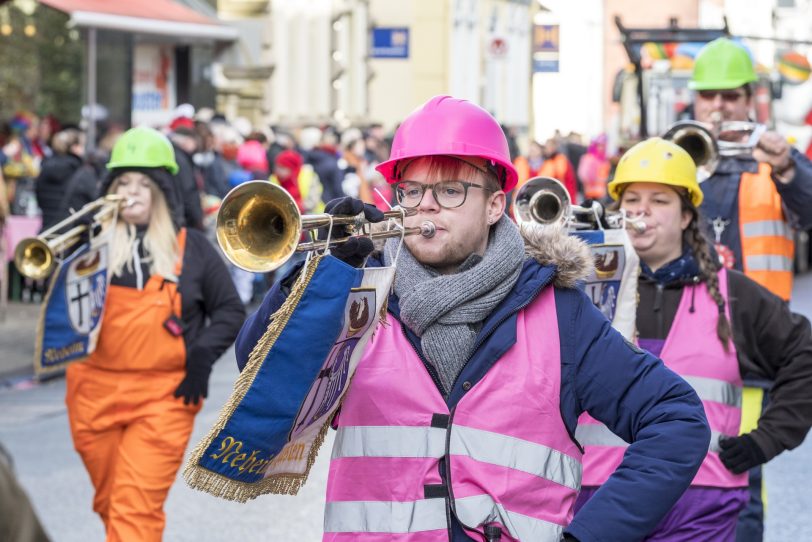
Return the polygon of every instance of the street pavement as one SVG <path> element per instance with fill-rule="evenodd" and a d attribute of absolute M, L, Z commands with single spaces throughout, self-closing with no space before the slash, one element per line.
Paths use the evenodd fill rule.
<path fill-rule="evenodd" d="M 104 539 L 101 521 L 92 511 L 92 488 L 88 477 L 72 445 L 64 404 L 64 379 L 57 379 L 41 384 L 33 384 L 28 380 L 16 377 L 5 381 L 6 387 L 0 390 L 0 441 L 12 454 L 19 479 L 29 495 L 47 531 L 56 542 L 86 542 Z M 316 542 L 321 539 L 324 496 L 332 430 L 307 482 L 298 496 L 264 496 L 245 504 L 229 502 L 189 488 L 179 475 L 166 504 L 167 524 L 164 539 L 169 542 L 268 541 L 289 541 Z M 793 540 L 807 540 L 812 532 L 812 517 L 808 512 L 812 505 L 812 443 L 808 440 L 796 450 L 780 455 L 766 466 L 768 505 L 766 542 Z M 227 400 L 237 375 L 233 351 L 229 350 L 215 366 L 210 385 L 210 397 L 196 420 L 190 448 L 198 442 L 215 422 L 220 408 Z M 8 348 L 28 349 L 26 342 L 34 333 L 23 330 L 23 313 L 11 306 L 8 320 L 0 325 L 0 331 L 5 337 L 0 342 L 0 355 L 5 360 L 9 353 Z M 792 308 L 812 319 L 812 273 L 797 279 Z M 7 334 L 13 326 L 18 341 L 10 340 Z"/>

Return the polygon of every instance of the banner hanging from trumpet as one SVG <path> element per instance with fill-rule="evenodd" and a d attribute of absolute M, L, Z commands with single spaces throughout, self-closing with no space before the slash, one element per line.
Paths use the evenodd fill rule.
<path fill-rule="evenodd" d="M 639 274 L 639 259 L 624 228 L 620 229 L 584 230 L 571 231 L 569 235 L 574 235 L 582 239 L 590 246 L 595 263 L 593 273 L 585 279 L 583 289 L 595 305 L 621 334 L 631 341 L 635 341 L 637 302 L 637 282 Z"/>
<path fill-rule="evenodd" d="M 215 425 L 193 451 L 184 471 L 184 478 L 190 486 L 218 497 L 243 502 L 263 494 L 296 494 L 306 480 L 333 416 L 339 407 L 368 341 L 378 325 L 394 276 L 394 267 L 362 269 L 353 268 L 331 256 L 313 256 L 306 264 L 285 303 L 272 317 L 265 333 L 254 349 Z"/>
<path fill-rule="evenodd" d="M 94 237 L 93 242 L 83 243 L 60 263 L 49 286 L 37 326 L 34 359 L 34 367 L 36 376 L 45 376 L 62 370 L 69 363 L 84 358 L 95 350 L 103 314 L 107 289 L 110 281 L 109 264 L 109 235 Z"/>

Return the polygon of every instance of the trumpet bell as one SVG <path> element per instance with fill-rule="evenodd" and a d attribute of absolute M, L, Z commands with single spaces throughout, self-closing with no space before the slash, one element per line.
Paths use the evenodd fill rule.
<path fill-rule="evenodd" d="M 19 242 L 15 249 L 14 260 L 16 267 L 22 275 L 35 280 L 41 280 L 47 278 L 52 272 L 55 266 L 55 260 L 53 251 L 46 242 L 36 237 L 30 237 Z"/>
<path fill-rule="evenodd" d="M 694 121 L 675 122 L 663 136 L 663 139 L 671 141 L 682 148 L 690 155 L 697 167 L 697 181 L 701 183 L 712 175 L 718 165 L 720 152 L 719 147 L 712 133 L 706 127 Z"/>
<path fill-rule="evenodd" d="M 293 198 L 283 189 L 267 181 L 260 180 L 243 183 L 232 189 L 223 200 L 217 218 L 217 240 L 225 256 L 235 265 L 243 269 L 255 272 L 270 272 L 282 266 L 295 252 L 302 233 L 301 214 Z"/>
<path fill-rule="evenodd" d="M 570 201 L 569 194 L 561 182 L 551 177 L 533 177 L 522 185 L 516 194 L 515 205 L 517 223 L 522 224 L 528 222 L 543 225 L 548 225 L 562 221 L 569 214 Z"/>

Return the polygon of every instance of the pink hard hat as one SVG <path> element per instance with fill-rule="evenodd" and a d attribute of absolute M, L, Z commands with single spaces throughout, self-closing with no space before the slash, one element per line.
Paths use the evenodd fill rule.
<path fill-rule="evenodd" d="M 488 160 L 496 169 L 499 180 L 507 193 L 517 185 L 518 176 L 510 158 L 507 140 L 499 123 L 486 111 L 472 102 L 447 96 L 436 96 L 408 116 L 396 130 L 389 159 L 375 167 L 391 184 L 401 179 L 397 164 L 404 160 L 433 155 L 452 155 L 478 157 Z"/>

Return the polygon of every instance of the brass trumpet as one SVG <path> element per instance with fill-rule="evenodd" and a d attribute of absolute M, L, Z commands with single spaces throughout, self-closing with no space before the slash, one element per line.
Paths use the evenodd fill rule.
<path fill-rule="evenodd" d="M 348 225 L 353 235 L 374 239 L 379 239 L 419 234 L 427 238 L 434 237 L 435 225 L 427 220 L 417 227 L 372 232 L 362 214 L 355 216 L 335 216 L 327 214 L 302 215 L 292 197 L 282 188 L 266 181 L 258 180 L 244 183 L 234 188 L 224 197 L 217 215 L 216 234 L 218 242 L 227 259 L 240 268 L 254 272 L 268 272 L 279 268 L 296 252 L 320 250 L 345 242 L 349 237 L 321 241 L 299 242 L 305 230 L 313 236 L 316 229 L 325 227 L 334 229 Z M 398 219 L 415 214 L 416 210 L 396 209 L 384 213 L 385 219 Z"/>
<path fill-rule="evenodd" d="M 120 209 L 131 203 L 122 196 L 110 194 L 97 199 L 85 205 L 79 210 L 73 213 L 68 217 L 36 236 L 23 239 L 17 245 L 15 249 L 14 260 L 16 267 L 22 275 L 35 280 L 40 280 L 48 277 L 54 270 L 58 260 L 76 244 L 87 229 L 96 227 L 107 221 L 117 214 Z M 80 219 L 84 219 L 92 213 L 90 224 L 80 223 Z"/>
<path fill-rule="evenodd" d="M 568 193 L 562 182 L 550 177 L 535 177 L 530 179 L 519 188 L 515 200 L 515 217 L 519 225 L 530 223 L 545 226 L 557 224 L 578 230 L 601 229 L 601 218 L 613 229 L 628 227 L 640 233 L 645 232 L 645 223 L 641 220 L 631 218 L 621 211 L 606 211 L 602 205 L 594 201 L 590 208 L 572 204 Z"/>
<path fill-rule="evenodd" d="M 730 157 L 751 154 L 757 145 L 760 138 L 766 129 L 766 125 L 745 121 L 727 121 L 713 123 L 713 130 L 701 123 L 694 121 L 682 121 L 672 124 L 662 138 L 671 141 L 686 150 L 697 166 L 697 181 L 701 183 L 713 174 L 718 166 L 721 157 Z"/>

